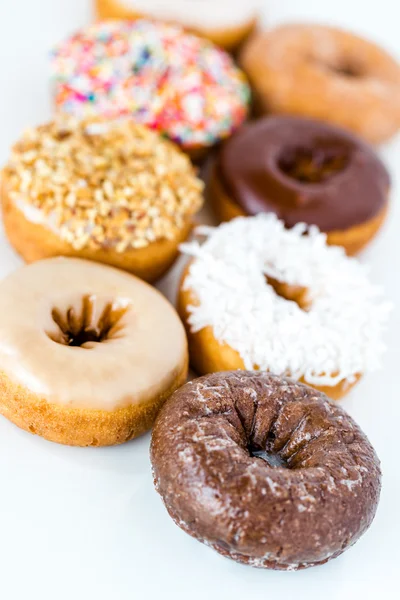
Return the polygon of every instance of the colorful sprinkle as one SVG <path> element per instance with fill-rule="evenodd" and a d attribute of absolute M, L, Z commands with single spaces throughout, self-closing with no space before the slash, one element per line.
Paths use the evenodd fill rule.
<path fill-rule="evenodd" d="M 94 24 L 78 32 L 56 48 L 53 54 L 52 69 L 55 88 L 55 102 L 57 110 L 69 113 L 80 118 L 96 115 L 113 119 L 123 116 L 132 116 L 138 122 L 154 128 L 186 148 L 209 146 L 230 135 L 246 118 L 250 96 L 250 91 L 244 75 L 234 64 L 230 56 L 209 42 L 198 37 L 184 32 L 181 28 L 162 23 L 142 19 L 133 21 L 106 21 Z"/>

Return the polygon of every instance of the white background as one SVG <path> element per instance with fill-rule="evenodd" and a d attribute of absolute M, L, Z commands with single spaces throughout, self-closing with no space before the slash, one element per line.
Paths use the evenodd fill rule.
<path fill-rule="evenodd" d="M 347 600 L 399 598 L 400 521 L 399 516 L 400 474 L 398 455 L 400 410 L 399 387 L 399 312 L 395 310 L 387 336 L 388 350 L 383 371 L 365 378 L 344 401 L 344 405 L 370 437 L 382 461 L 384 483 L 380 506 L 372 528 L 356 545 L 341 557 L 324 566 L 296 573 L 269 572 L 241 566 L 221 557 L 182 532 L 169 518 L 153 488 L 148 455 L 149 435 L 120 447 L 104 449 L 78 449 L 59 446 L 27 434 L 0 417 L 0 599 L 7 600 L 27 598 L 47 600 L 118 600 L 134 598 L 233 600 L 249 597 L 260 598 Z M 90 3 L 83 0 L 0 0 L 0 163 L 6 160 L 9 146 L 25 127 L 47 119 L 51 113 L 48 83 L 48 51 L 54 43 L 90 19 Z M 315 20 L 346 26 L 366 35 L 387 47 L 400 59 L 399 17 L 400 11 L 397 0 L 364 1 L 360 0 L 270 0 L 266 2 L 265 23 L 269 25 L 282 21 Z M 370 263 L 373 279 L 384 285 L 390 298 L 399 306 L 400 193 L 398 180 L 400 173 L 400 139 L 381 150 L 392 171 L 394 181 L 391 213 L 382 233 L 361 259 Z M 0 233 L 0 278 L 21 264 Z M 175 277 L 170 275 L 161 285 L 173 298 Z"/>

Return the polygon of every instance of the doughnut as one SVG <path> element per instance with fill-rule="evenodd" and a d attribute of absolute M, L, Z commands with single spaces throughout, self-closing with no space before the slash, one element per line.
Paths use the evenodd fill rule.
<path fill-rule="evenodd" d="M 304 24 L 281 26 L 271 31 L 257 34 L 250 39 L 243 49 L 239 61 L 248 76 L 254 92 L 256 111 L 262 114 L 268 113 L 289 114 L 314 118 L 348 128 L 374 144 L 384 142 L 396 133 L 400 126 L 400 66 L 387 52 L 374 44 L 349 32 L 326 26 Z"/>
<path fill-rule="evenodd" d="M 300 222 L 316 226 L 326 233 L 328 244 L 344 246 L 348 254 L 356 254 L 371 240 L 380 228 L 387 214 L 390 179 L 388 172 L 371 147 L 352 134 L 334 126 L 313 120 L 288 116 L 270 116 L 246 125 L 232 138 L 225 143 L 220 151 L 209 182 L 208 193 L 219 221 L 226 221 L 238 216 L 255 215 L 261 212 L 271 211 L 284 221 L 288 228 Z"/>
<path fill-rule="evenodd" d="M 138 122 L 153 128 L 174 141 L 194 157 L 199 157 L 209 148 L 220 140 L 230 135 L 246 118 L 250 94 L 248 85 L 243 74 L 234 64 L 230 56 L 208 41 L 184 32 L 180 27 L 141 19 L 133 21 L 106 21 L 95 24 L 79 31 L 55 49 L 52 61 L 55 106 L 57 111 L 66 112 L 78 117 L 99 116 L 113 119 L 122 116 L 131 116 Z"/>
<path fill-rule="evenodd" d="M 326 246 L 326 236 L 314 228 L 300 224 L 289 230 L 273 213 L 263 213 L 254 217 L 240 217 L 216 228 L 202 227 L 197 232 L 207 238 L 202 245 L 195 241 L 181 245 L 181 251 L 192 258 L 184 273 L 179 292 L 179 311 L 187 329 L 191 364 L 198 374 L 239 369 L 258 370 L 290 377 L 310 385 L 337 400 L 346 394 L 362 375 L 379 367 L 385 347 L 381 339 L 391 305 L 383 297 L 382 290 L 370 283 L 364 266 L 346 255 L 342 247 Z"/>
<path fill-rule="evenodd" d="M 1 200 L 5 230 L 10 242 L 21 256 L 28 262 L 59 255 L 72 256 L 103 262 L 128 271 L 148 281 L 153 281 L 162 275 L 172 263 L 177 255 L 179 243 L 186 238 L 192 228 L 192 216 L 202 205 L 202 182 L 197 179 L 189 158 L 171 143 L 163 139 L 155 132 L 130 120 L 106 121 L 93 118 L 79 121 L 71 117 L 61 116 L 54 121 L 27 131 L 15 145 L 8 163 L 3 171 Z"/>
<path fill-rule="evenodd" d="M 169 395 L 185 382 L 187 371 L 187 343 L 184 329 L 174 309 L 157 290 L 133 276 L 111 267 L 80 259 L 59 257 L 47 259 L 20 268 L 0 283 L 0 385 L 0 413 L 24 430 L 58 443 L 79 446 L 101 446 L 119 444 L 138 436 L 150 428 L 160 407 Z"/>
<path fill-rule="evenodd" d="M 255 27 L 259 14 L 260 0 L 252 0 L 244 2 L 240 0 L 197 0 L 96 0 L 96 11 L 99 18 L 104 19 L 114 18 L 131 19 L 139 17 L 149 17 L 176 23 L 209 39 L 214 43 L 228 50 L 233 51 L 245 40 Z"/>
<path fill-rule="evenodd" d="M 191 381 L 175 392 L 160 411 L 152 434 L 151 455 L 155 485 L 172 519 L 186 532 L 225 556 L 238 562 L 261 568 L 295 570 L 322 564 L 338 556 L 358 540 L 371 524 L 378 504 L 381 484 L 380 463 L 368 439 L 351 417 L 338 405 L 333 403 L 323 394 L 303 384 L 265 373 L 244 371 L 213 374 Z"/>

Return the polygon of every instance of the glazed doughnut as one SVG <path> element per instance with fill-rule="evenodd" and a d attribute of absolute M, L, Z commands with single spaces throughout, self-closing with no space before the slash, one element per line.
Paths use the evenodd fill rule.
<path fill-rule="evenodd" d="M 79 122 L 72 118 L 61 117 L 55 121 L 26 132 L 14 147 L 10 159 L 2 174 L 2 206 L 5 229 L 10 242 L 27 262 L 58 255 L 74 256 L 106 263 L 131 272 L 150 282 L 162 275 L 175 259 L 179 243 L 187 237 L 192 225 L 192 216 L 202 205 L 202 183 L 197 178 L 188 157 L 156 133 L 131 121 L 106 122 L 89 119 Z"/>
<path fill-rule="evenodd" d="M 0 413 L 25 430 L 58 443 L 80 446 L 100 446 L 118 444 L 138 436 L 150 428 L 159 409 L 168 396 L 185 381 L 187 373 L 187 343 L 183 327 L 173 308 L 159 292 L 135 277 L 113 268 L 80 259 L 52 258 L 21 268 L 6 278 L 0 285 L 0 334 L 1 338 L 0 359 Z"/>
<path fill-rule="evenodd" d="M 374 450 L 365 435 L 347 413 L 324 395 L 302 384 L 267 374 L 246 371 L 212 374 L 188 383 L 172 395 L 159 414 L 152 434 L 151 455 L 155 485 L 171 517 L 183 530 L 220 553 L 239 562 L 262 568 L 296 570 L 322 564 L 338 556 L 358 540 L 370 525 L 375 515 L 380 493 L 380 465 Z"/>
<path fill-rule="evenodd" d="M 349 255 L 357 253 L 372 239 L 381 226 L 387 213 L 390 178 L 385 167 L 370 146 L 354 135 L 334 126 L 313 120 L 287 116 L 272 116 L 246 125 L 234 136 L 224 144 L 218 156 L 210 181 L 208 192 L 217 216 L 223 221 L 242 215 L 255 215 L 261 212 L 274 212 L 289 228 L 300 222 L 316 226 L 325 233 L 329 244 L 343 246 Z"/>
<path fill-rule="evenodd" d="M 380 143 L 390 138 L 400 128 L 400 66 L 387 52 L 370 42 L 348 32 L 330 27 L 309 24 L 281 26 L 272 31 L 255 35 L 243 49 L 240 61 L 252 84 L 257 111 L 263 114 L 272 113 L 290 114 L 314 118 L 348 128 L 373 143 Z"/>
<path fill-rule="evenodd" d="M 144 20 L 130 21 L 105 21 L 90 26 L 78 32 L 55 49 L 52 65 L 56 109 L 78 117 L 94 115 L 113 119 L 122 116 L 132 116 L 136 121 L 155 129 L 170 138 L 195 157 L 201 155 L 215 143 L 231 134 L 246 118 L 249 99 L 249 88 L 244 76 L 234 64 L 230 56 L 206 40 L 184 32 L 181 28 L 163 23 Z"/>
<path fill-rule="evenodd" d="M 240 0 L 202 0 L 201 2 L 189 0 L 96 0 L 96 7 L 97 15 L 102 19 L 116 18 L 129 19 L 140 17 L 151 17 L 165 21 L 177 23 L 188 29 L 193 31 L 228 50 L 235 50 L 248 36 L 255 27 L 259 13 L 260 5 L 260 0 L 252 0 L 244 2 Z"/>
<path fill-rule="evenodd" d="M 184 274 L 179 294 L 179 311 L 186 325 L 192 366 L 199 374 L 238 369 L 260 370 L 291 377 L 306 383 L 336 399 L 346 394 L 362 375 L 379 367 L 383 351 L 382 334 L 391 305 L 382 299 L 382 291 L 368 281 L 365 268 L 354 259 L 348 258 L 341 247 L 326 246 L 326 237 L 315 228 L 300 224 L 289 230 L 272 214 L 263 214 L 254 217 L 238 218 L 215 229 L 206 227 L 199 228 L 198 233 L 208 238 L 201 246 L 195 241 L 181 246 L 183 252 L 193 257 Z"/>

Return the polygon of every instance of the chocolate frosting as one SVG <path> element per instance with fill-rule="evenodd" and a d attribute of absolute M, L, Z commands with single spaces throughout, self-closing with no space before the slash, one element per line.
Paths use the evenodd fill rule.
<path fill-rule="evenodd" d="M 368 439 L 347 413 L 323 394 L 305 385 L 262 372 L 235 371 L 208 375 L 190 382 L 174 393 L 160 412 L 152 435 L 151 454 L 155 485 L 174 521 L 188 533 L 237 561 L 259 567 L 290 570 L 321 564 L 337 556 L 358 539 L 369 526 L 375 514 L 380 492 L 380 474 L 379 461 Z"/>
<path fill-rule="evenodd" d="M 218 171 L 226 192 L 249 215 L 272 211 L 290 228 L 299 222 L 316 225 L 323 231 L 344 230 L 367 221 L 377 216 L 386 203 L 390 182 L 389 174 L 370 146 L 352 134 L 337 127 L 313 120 L 286 116 L 272 116 L 246 125 L 222 147 L 218 164 Z"/>

